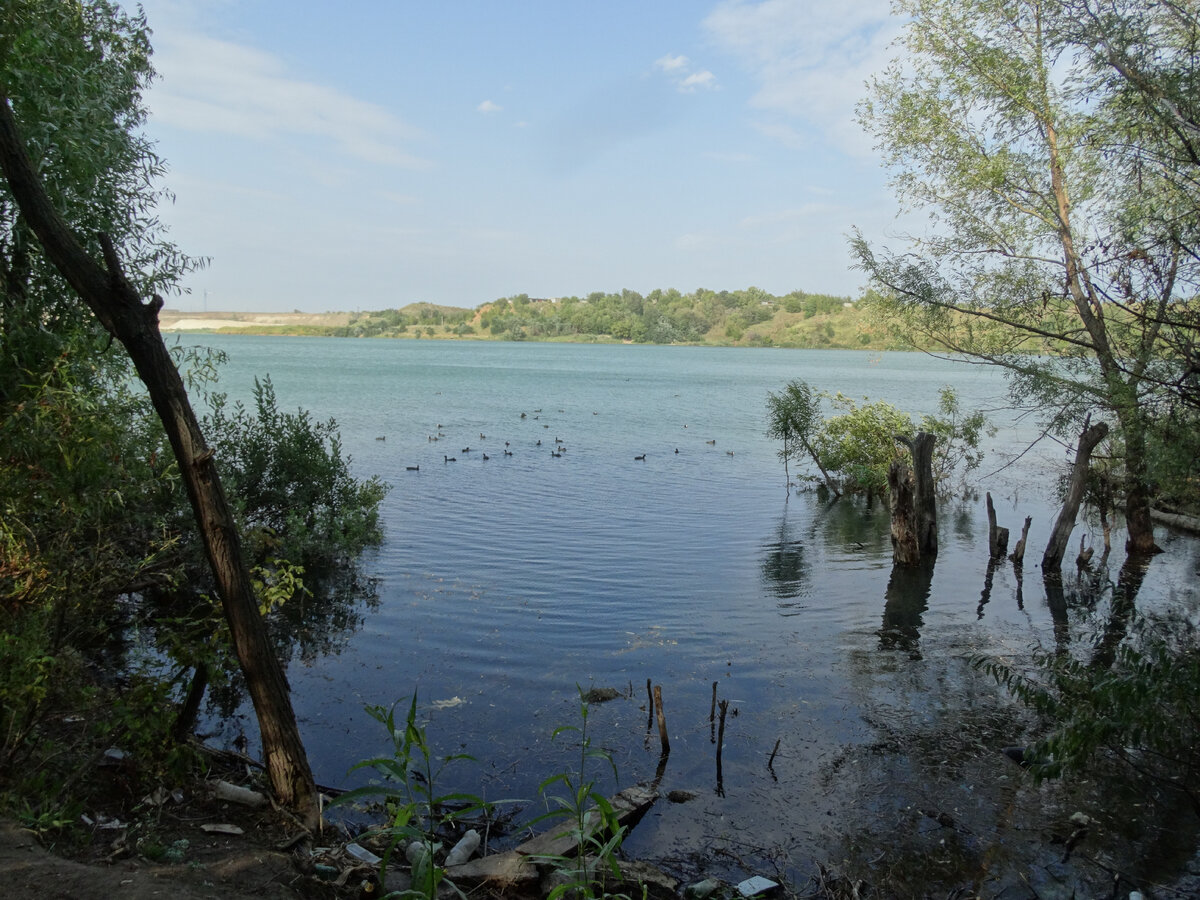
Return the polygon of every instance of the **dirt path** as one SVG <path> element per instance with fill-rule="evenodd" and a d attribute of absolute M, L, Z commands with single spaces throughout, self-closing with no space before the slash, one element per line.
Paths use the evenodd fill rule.
<path fill-rule="evenodd" d="M 188 861 L 175 865 L 149 863 L 128 858 L 108 865 L 87 864 L 59 857 L 42 847 L 31 833 L 8 821 L 0 824 L 0 893 L 9 900 L 23 900 L 37 898 L 78 898 L 82 900 L 111 900 L 115 898 L 176 898 L 180 900 L 220 897 L 230 900 L 245 898 L 290 898 L 307 896 L 305 881 L 285 854 L 250 846 L 239 848 L 230 840 L 213 840 L 201 832 Z"/>

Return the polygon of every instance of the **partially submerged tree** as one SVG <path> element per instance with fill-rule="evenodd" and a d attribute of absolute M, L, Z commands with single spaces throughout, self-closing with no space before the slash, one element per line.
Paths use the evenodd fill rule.
<path fill-rule="evenodd" d="M 932 227 L 899 252 L 876 249 L 858 232 L 850 242 L 859 264 L 880 292 L 886 316 L 899 330 L 1010 370 L 1014 397 L 1047 413 L 1052 427 L 1070 435 L 1091 408 L 1105 409 L 1120 430 L 1129 551 L 1153 552 L 1147 445 L 1157 411 L 1167 396 L 1184 397 L 1196 379 L 1189 339 L 1195 335 L 1197 273 L 1195 200 L 1194 91 L 1184 100 L 1179 88 L 1194 81 L 1197 8 L 1190 4 L 1136 4 L 1119 0 L 900 0 L 897 12 L 908 17 L 905 59 L 874 80 L 860 114 L 892 169 L 897 193 L 909 208 L 930 210 Z M 1162 26 L 1135 40 L 1130 25 L 1147 8 Z M 1141 59 L 1140 71 L 1154 79 L 1143 89 L 1123 60 Z M 1176 124 L 1173 136 L 1156 135 L 1151 123 L 1165 116 Z M 1080 9 L 1090 10 L 1088 37 L 1075 22 Z M 1166 49 L 1155 56 L 1147 42 Z"/>
<path fill-rule="evenodd" d="M 767 404 L 768 418 L 767 437 L 782 441 L 782 448 L 777 452 L 785 467 L 785 480 L 790 487 L 789 461 L 805 458 L 810 460 L 819 468 L 825 484 L 836 496 L 840 495 L 838 487 L 824 467 L 814 447 L 813 443 L 823 423 L 819 397 L 814 396 L 811 387 L 803 380 L 791 380 L 779 394 L 768 392 Z"/>
<path fill-rule="evenodd" d="M 931 448 L 929 484 L 945 493 L 955 475 L 964 477 L 979 465 L 983 454 L 978 448 L 983 436 L 993 431 L 979 410 L 963 416 L 955 391 L 947 386 L 939 392 L 939 415 L 923 415 L 918 422 L 889 403 L 881 401 L 859 403 L 843 395 L 815 391 L 803 380 L 792 380 L 779 395 L 768 393 L 768 436 L 784 441 L 779 453 L 785 464 L 809 461 L 820 471 L 821 481 L 837 497 L 844 492 L 886 497 L 889 489 L 889 469 L 893 461 L 903 456 L 895 436 L 905 436 L 900 445 L 917 432 L 929 432 L 937 442 Z M 828 400 L 838 414 L 825 418 L 821 400 Z"/>

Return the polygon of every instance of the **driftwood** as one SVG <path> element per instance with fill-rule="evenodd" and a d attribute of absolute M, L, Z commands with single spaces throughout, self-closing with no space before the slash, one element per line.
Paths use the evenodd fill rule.
<path fill-rule="evenodd" d="M 554 829 L 533 838 L 515 848 L 515 853 L 536 859 L 559 858 L 572 855 L 577 849 L 580 842 L 579 836 L 573 833 L 573 827 L 569 826 L 561 829 Z M 613 796 L 609 801 L 619 824 L 632 828 L 657 798 L 659 793 L 635 786 L 626 789 Z M 605 826 L 602 817 L 594 810 L 586 815 L 586 827 L 589 833 L 597 833 Z"/>
<path fill-rule="evenodd" d="M 892 461 L 888 474 L 892 540 L 894 562 L 903 565 L 914 565 L 924 560 L 933 560 L 938 550 L 936 511 L 936 498 L 932 473 L 932 455 L 936 437 L 930 433 L 922 432 L 912 439 L 898 435 L 893 438 L 910 449 L 913 461 L 912 467 L 900 459 Z"/>
<path fill-rule="evenodd" d="M 1150 514 L 1153 521 L 1159 522 L 1172 528 L 1193 533 L 1200 534 L 1200 518 L 1151 508 Z"/>
<path fill-rule="evenodd" d="M 1080 437 L 1065 499 L 1042 559 L 1042 569 L 1059 569 L 1062 563 L 1084 493 L 1090 459 L 1095 447 L 1108 435 L 1109 427 L 1104 421 L 1091 426 L 1086 420 Z"/>

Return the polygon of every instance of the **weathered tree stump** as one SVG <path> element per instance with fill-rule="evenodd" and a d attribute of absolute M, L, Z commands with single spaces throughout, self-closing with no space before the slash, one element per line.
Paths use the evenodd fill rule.
<path fill-rule="evenodd" d="M 922 432 L 912 439 L 897 435 L 894 439 L 910 449 L 913 461 L 911 467 L 902 460 L 894 460 L 889 469 L 888 477 L 891 512 L 891 528 L 894 563 L 913 566 L 923 560 L 932 560 L 938 552 L 936 513 L 936 499 L 932 469 L 932 455 L 936 437 L 930 433 Z"/>
<path fill-rule="evenodd" d="M 1010 558 L 1013 562 L 1019 566 L 1022 564 L 1028 537 L 1028 533 L 1031 525 L 1032 517 L 1028 515 L 1024 521 L 1020 538 L 1018 541 Z"/>
<path fill-rule="evenodd" d="M 1060 568 L 1076 519 L 1085 489 L 1090 458 L 1095 448 L 1108 435 L 1109 427 L 1104 421 L 1091 426 L 1086 419 L 1080 437 L 1065 499 L 1042 559 L 1042 569 L 1056 569 Z"/>
<path fill-rule="evenodd" d="M 989 491 L 986 495 L 986 503 L 989 525 L 989 551 L 991 559 L 998 559 L 1006 553 L 1009 535 L 1009 529 L 1005 527 L 999 527 L 991 494 Z"/>

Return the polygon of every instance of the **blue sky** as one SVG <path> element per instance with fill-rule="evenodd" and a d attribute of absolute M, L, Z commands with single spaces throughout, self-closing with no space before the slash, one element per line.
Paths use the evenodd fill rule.
<path fill-rule="evenodd" d="M 897 30 L 886 0 L 857 0 L 843 8 L 810 0 L 691 2 L 446 2 L 267 0 L 142 0 L 153 34 L 158 80 L 145 98 L 152 114 L 147 129 L 170 166 L 166 182 L 177 198 L 161 214 L 181 248 L 212 263 L 186 280 L 192 295 L 168 299 L 168 305 L 191 310 L 298 310 L 377 309 L 421 301 L 471 307 L 514 293 L 553 298 L 600 291 L 760 287 L 778 295 L 793 290 L 858 295 L 863 278 L 850 268 L 845 236 L 853 225 L 879 239 L 894 231 L 895 204 L 869 140 L 853 120 L 865 79 L 886 65 Z"/>

